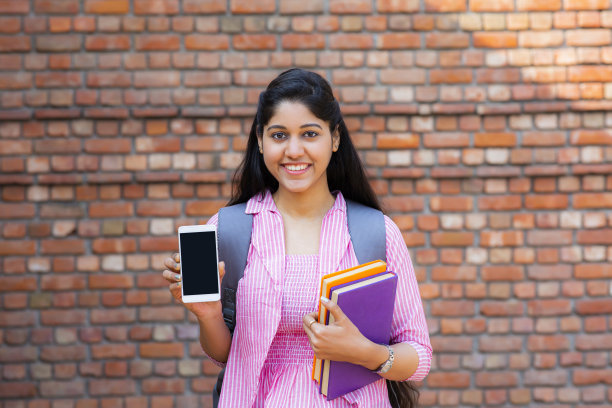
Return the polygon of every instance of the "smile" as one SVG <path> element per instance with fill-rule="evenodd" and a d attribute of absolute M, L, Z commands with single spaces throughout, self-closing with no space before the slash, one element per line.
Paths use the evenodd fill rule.
<path fill-rule="evenodd" d="M 307 170 L 310 166 L 309 164 L 284 164 L 283 166 L 287 171 L 287 172 L 295 174 L 297 173 L 301 173 Z"/>

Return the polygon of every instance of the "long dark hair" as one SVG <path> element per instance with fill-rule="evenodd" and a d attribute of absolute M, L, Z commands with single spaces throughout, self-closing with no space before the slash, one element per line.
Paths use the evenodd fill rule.
<path fill-rule="evenodd" d="M 338 150 L 332 154 L 327 170 L 327 183 L 330 191 L 341 191 L 345 199 L 349 199 L 379 210 L 381 206 L 367 179 L 362 163 L 352 142 L 337 101 L 328 82 L 321 76 L 313 72 L 295 68 L 284 72 L 274 79 L 260 95 L 256 114 L 249 133 L 245 155 L 234 176 L 232 194 L 229 205 L 245 202 L 254 196 L 267 190 L 274 192 L 278 189 L 278 182 L 267 169 L 258 148 L 258 136 L 263 135 L 263 129 L 273 115 L 278 104 L 285 101 L 298 102 L 303 104 L 318 118 L 328 123 L 330 132 L 338 131 L 340 139 Z M 398 408 L 412 408 L 417 406 L 418 390 L 410 382 L 397 382 L 386 380 L 390 404 Z"/>

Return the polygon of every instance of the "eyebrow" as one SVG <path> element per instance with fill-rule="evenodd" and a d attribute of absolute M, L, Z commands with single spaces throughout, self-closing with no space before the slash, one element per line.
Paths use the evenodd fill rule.
<path fill-rule="evenodd" d="M 315 123 L 307 123 L 302 125 L 301 124 L 300 128 L 315 127 L 320 128 L 318 129 L 323 129 L 319 124 Z M 286 127 L 281 125 L 272 125 L 267 128 L 268 131 L 272 129 L 286 129 Z"/>

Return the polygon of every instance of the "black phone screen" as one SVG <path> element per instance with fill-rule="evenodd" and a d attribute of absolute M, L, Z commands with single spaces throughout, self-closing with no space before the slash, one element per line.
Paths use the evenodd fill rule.
<path fill-rule="evenodd" d="M 205 231 L 201 232 L 180 233 L 181 264 L 181 268 L 183 291 L 183 295 L 199 295 L 219 293 L 218 284 L 217 257 L 215 235 L 215 231 Z"/>

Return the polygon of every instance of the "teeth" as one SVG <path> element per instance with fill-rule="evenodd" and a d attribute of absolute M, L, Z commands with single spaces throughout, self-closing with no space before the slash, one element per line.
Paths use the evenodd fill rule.
<path fill-rule="evenodd" d="M 293 171 L 298 171 L 306 169 L 308 166 L 307 164 L 303 164 L 301 165 L 287 165 L 285 166 L 288 170 Z"/>

